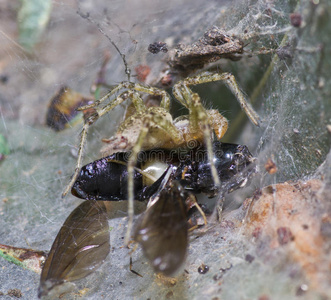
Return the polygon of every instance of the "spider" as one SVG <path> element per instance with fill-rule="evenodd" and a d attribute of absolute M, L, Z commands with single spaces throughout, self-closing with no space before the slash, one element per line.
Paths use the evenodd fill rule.
<path fill-rule="evenodd" d="M 133 175 L 138 153 L 142 150 L 157 148 L 170 149 L 187 146 L 191 141 L 204 143 L 210 160 L 212 176 L 216 187 L 221 185 L 213 161 L 212 138 L 214 133 L 219 141 L 228 129 L 228 120 L 216 110 L 207 110 L 203 107 L 199 95 L 191 90 L 190 86 L 217 81 L 222 81 L 228 86 L 251 121 L 258 127 L 260 121 L 259 116 L 245 98 L 232 74 L 228 73 L 219 73 L 205 72 L 193 77 L 188 77 L 174 85 L 172 92 L 174 96 L 182 105 L 188 109 L 189 114 L 173 119 L 170 113 L 170 96 L 166 91 L 153 87 L 146 86 L 138 83 L 122 82 L 100 99 L 89 105 L 81 106 L 79 110 L 94 109 L 92 113 L 85 120 L 81 135 L 75 172 L 63 193 L 63 197 L 67 194 L 75 182 L 82 166 L 83 151 L 89 127 L 101 117 L 126 100 L 130 98 L 136 111 L 121 123 L 116 134 L 112 139 L 107 151 L 111 152 L 125 141 L 125 150 L 132 149 L 127 168 L 128 172 L 128 227 L 125 242 L 128 243 L 132 229 L 134 209 L 134 182 Z M 147 107 L 139 93 L 143 93 L 161 97 L 160 107 Z M 109 98 L 109 103 L 102 105 Z"/>

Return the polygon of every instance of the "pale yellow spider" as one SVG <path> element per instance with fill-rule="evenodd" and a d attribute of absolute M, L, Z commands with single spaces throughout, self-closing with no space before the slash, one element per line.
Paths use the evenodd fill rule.
<path fill-rule="evenodd" d="M 127 166 L 128 174 L 128 212 L 129 218 L 127 234 L 125 241 L 129 241 L 133 220 L 134 208 L 134 188 L 133 173 L 138 154 L 142 150 L 157 148 L 171 149 L 179 147 L 184 147 L 192 140 L 205 143 L 209 159 L 213 157 L 212 142 L 212 132 L 214 132 L 217 138 L 221 139 L 228 127 L 228 121 L 216 110 L 206 110 L 201 103 L 199 95 L 191 90 L 189 86 L 216 81 L 224 81 L 236 97 L 245 113 L 255 125 L 259 125 L 259 117 L 252 107 L 246 100 L 237 84 L 233 75 L 228 73 L 217 73 L 205 72 L 197 76 L 187 78 L 175 84 L 173 88 L 173 94 L 178 101 L 189 110 L 189 114 L 178 118 L 174 120 L 169 112 L 170 106 L 170 96 L 164 90 L 130 82 L 122 82 L 103 97 L 90 105 L 80 107 L 79 110 L 95 108 L 94 113 L 86 119 L 82 130 L 78 153 L 78 157 L 74 175 L 65 190 L 63 196 L 67 194 L 76 180 L 82 165 L 83 150 L 89 127 L 98 119 L 130 97 L 135 108 L 135 112 L 121 123 L 116 134 L 112 139 L 106 151 L 114 152 L 125 137 L 126 142 L 125 151 L 132 150 Z M 160 107 L 147 107 L 140 96 L 139 92 L 161 97 Z M 213 161 L 210 160 L 212 175 L 216 186 L 221 186 Z M 112 100 L 104 106 L 100 106 L 107 98 Z"/>

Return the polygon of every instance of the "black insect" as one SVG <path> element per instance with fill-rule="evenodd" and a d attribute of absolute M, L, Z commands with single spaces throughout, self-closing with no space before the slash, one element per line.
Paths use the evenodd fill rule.
<path fill-rule="evenodd" d="M 221 190 L 224 192 L 230 192 L 246 184 L 248 176 L 253 171 L 251 163 L 255 160 L 246 146 L 232 144 L 222 143 L 218 141 L 213 141 L 213 160 L 221 183 L 221 187 L 216 187 L 210 169 L 210 161 L 207 155 L 207 151 L 202 147 L 186 150 L 180 149 L 176 151 L 168 151 L 164 149 L 148 151 L 140 153 L 134 174 L 134 186 L 135 200 L 142 201 L 147 200 L 156 192 L 160 185 L 166 170 L 170 167 L 175 179 L 187 190 L 195 194 L 204 193 L 211 197 L 215 196 Z M 95 200 L 107 200 L 112 201 L 123 200 L 127 200 L 127 185 L 128 175 L 126 163 L 131 154 L 129 153 L 117 153 L 85 165 L 81 170 L 79 175 L 72 189 L 72 194 L 77 197 L 84 199 Z"/>
<path fill-rule="evenodd" d="M 204 148 L 196 148 L 183 151 L 174 151 L 156 150 L 144 152 L 140 155 L 134 175 L 135 189 L 135 199 L 139 201 L 149 200 L 147 210 L 137 219 L 133 234 L 134 240 L 141 244 L 144 254 L 151 263 L 155 271 L 167 275 L 171 275 L 177 271 L 185 259 L 188 243 L 188 218 L 192 202 L 195 202 L 195 195 L 202 193 L 212 197 L 220 193 L 229 192 L 246 184 L 249 177 L 255 172 L 254 159 L 246 146 L 227 144 L 216 141 L 213 144 L 214 155 L 213 160 L 222 184 L 221 187 L 216 187 L 210 170 L 209 160 Z M 107 230 L 107 216 L 103 202 L 94 200 L 107 200 L 114 201 L 127 199 L 127 180 L 128 176 L 126 162 L 131 153 L 118 153 L 95 161 L 83 167 L 72 189 L 73 195 L 88 200 L 75 209 L 65 222 L 54 242 L 42 272 L 39 292 L 40 296 L 45 295 L 55 287 L 84 277 L 99 267 L 109 252 L 109 234 Z"/>
<path fill-rule="evenodd" d="M 252 164 L 253 158 L 246 146 L 222 143 L 218 141 L 213 142 L 214 163 L 221 182 L 221 187 L 216 187 L 210 169 L 210 161 L 204 148 L 198 147 L 191 149 L 173 151 L 155 150 L 140 153 L 134 175 L 134 187 L 135 199 L 139 201 L 150 200 L 148 208 L 137 221 L 135 226 L 134 239 L 141 244 L 145 255 L 152 265 L 155 271 L 168 275 L 173 274 L 180 266 L 184 260 L 188 243 L 188 228 L 187 219 L 189 207 L 186 203 L 194 195 L 201 193 L 213 197 L 221 192 L 226 193 L 245 185 L 250 174 L 255 170 Z M 72 189 L 72 194 L 83 199 L 98 200 L 110 200 L 114 201 L 127 199 L 127 180 L 128 176 L 126 162 L 131 153 L 118 153 L 95 161 L 83 167 Z M 153 172 L 149 171 L 153 166 Z"/>
<path fill-rule="evenodd" d="M 202 193 L 206 194 L 211 197 L 215 196 L 216 194 L 229 192 L 246 184 L 249 177 L 255 171 L 255 167 L 251 164 L 254 159 L 246 146 L 230 144 L 224 144 L 217 141 L 213 143 L 214 159 L 215 166 L 222 183 L 222 192 L 215 186 L 210 169 L 209 161 L 206 156 L 203 150 L 196 148 L 193 152 L 187 153 L 185 159 L 177 165 L 171 163 L 168 169 L 151 187 L 155 186 L 159 186 L 159 190 L 151 197 L 147 210 L 139 217 L 135 225 L 134 240 L 141 244 L 145 257 L 149 260 L 154 269 L 154 271 L 168 276 L 174 274 L 180 267 L 184 261 L 188 245 L 188 212 L 190 207 L 190 203 L 195 202 L 195 195 Z M 200 157 L 201 161 L 196 160 Z"/>

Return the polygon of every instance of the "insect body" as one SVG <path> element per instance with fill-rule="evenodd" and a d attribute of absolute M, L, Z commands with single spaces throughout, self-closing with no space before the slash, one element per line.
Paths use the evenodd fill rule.
<path fill-rule="evenodd" d="M 213 160 L 219 177 L 221 182 L 221 186 L 217 187 L 213 179 L 211 172 L 210 162 L 207 155 L 207 150 L 201 147 L 192 149 L 173 151 L 168 151 L 162 149 L 142 152 L 139 156 L 137 165 L 134 171 L 134 186 L 135 200 L 143 201 L 148 199 L 156 192 L 159 187 L 167 169 L 171 166 L 174 179 L 180 183 L 185 189 L 195 194 L 204 193 L 211 197 L 215 196 L 220 190 L 227 191 L 231 191 L 243 185 L 246 177 L 243 173 L 252 172 L 251 164 L 254 159 L 246 146 L 232 144 L 222 143 L 218 141 L 213 141 Z M 130 155 L 129 153 L 117 153 L 95 161 L 83 167 L 72 189 L 72 194 L 77 197 L 84 199 L 97 200 L 110 200 L 112 201 L 128 199 L 127 188 L 128 177 L 127 164 L 127 160 Z M 150 169 L 154 169 L 152 174 Z"/>
<path fill-rule="evenodd" d="M 128 200 L 128 191 L 127 187 L 128 181 L 127 160 L 131 153 L 120 152 L 109 156 L 105 157 L 83 166 L 77 179 L 71 191 L 73 195 L 79 198 L 91 200 L 107 200 L 111 201 L 124 200 Z M 146 191 L 149 182 L 154 183 L 156 180 L 154 172 L 159 173 L 159 176 L 162 175 L 167 167 L 164 162 L 155 165 L 155 160 L 138 161 L 136 168 L 134 170 L 134 192 L 136 196 L 136 200 L 142 201 L 148 199 L 156 190 L 149 192 Z M 159 152 L 164 156 L 168 156 L 169 159 L 169 152 L 165 151 Z M 151 163 L 154 163 L 153 174 L 149 171 Z M 152 152 L 145 152 L 147 157 Z"/>
<path fill-rule="evenodd" d="M 169 275 L 175 272 L 184 260 L 186 253 L 188 237 L 187 217 L 190 199 L 200 192 L 211 197 L 231 191 L 244 185 L 251 174 L 255 172 L 252 162 L 254 159 L 245 146 L 226 144 L 218 142 L 227 130 L 227 121 L 217 110 L 206 110 L 202 105 L 199 96 L 190 89 L 191 85 L 221 80 L 226 82 L 253 123 L 258 125 L 259 117 L 247 102 L 231 74 L 216 74 L 207 72 L 195 77 L 187 78 L 174 86 L 173 93 L 177 100 L 189 110 L 189 114 L 173 120 L 169 112 L 170 98 L 165 91 L 129 82 L 123 82 L 104 97 L 93 104 L 79 109 L 93 109 L 92 114 L 86 118 L 81 137 L 75 173 L 64 194 L 71 189 L 74 196 L 90 200 L 128 200 L 128 211 L 129 217 L 128 228 L 125 240 L 129 240 L 133 223 L 133 201 L 150 199 L 148 207 L 138 220 L 135 227 L 134 239 L 140 243 L 146 256 L 151 262 L 155 271 Z M 110 141 L 107 151 L 111 155 L 81 167 L 83 148 L 89 127 L 98 119 L 128 98 L 132 99 L 136 111 L 121 123 L 116 134 Z M 82 266 L 89 270 L 89 265 L 98 266 L 92 261 L 84 261 L 79 259 L 80 248 L 73 242 L 73 251 L 66 253 L 59 250 L 59 245 L 66 245 L 65 235 L 59 235 L 50 252 L 54 253 L 53 262 L 61 259 L 64 254 L 67 260 L 78 258 Z M 46 261 L 48 267 L 41 279 L 41 287 L 47 282 L 52 286 L 52 282 L 63 282 L 62 271 L 54 264 Z M 160 107 L 146 107 L 139 93 L 142 92 L 161 97 Z M 125 148 L 119 149 L 132 152 L 116 153 L 117 148 L 123 140 L 127 141 Z M 63 231 L 71 227 L 73 221 L 69 219 L 63 227 Z M 91 245 L 84 245 L 82 249 L 94 249 L 94 243 L 91 239 Z M 200 147 L 188 148 L 191 141 L 200 144 Z M 65 276 L 64 281 L 73 281 L 79 277 Z M 80 214 L 79 221 L 85 225 L 85 216 Z M 102 107 L 102 102 L 111 97 L 110 102 Z M 155 152 L 159 152 L 162 156 L 155 158 Z M 84 225 L 82 235 L 79 239 L 85 238 Z M 69 274 L 76 274 L 75 266 Z M 212 142 L 214 132 L 217 140 Z M 52 276 L 55 267 L 57 276 Z M 141 157 L 141 154 L 146 155 L 146 159 Z M 100 246 L 103 241 L 96 241 Z"/>
<path fill-rule="evenodd" d="M 135 200 L 141 201 L 149 200 L 148 208 L 139 218 L 135 224 L 134 239 L 141 244 L 145 255 L 152 265 L 155 271 L 168 275 L 173 274 L 180 266 L 184 260 L 188 243 L 188 211 L 192 202 L 196 202 L 195 195 L 203 193 L 211 197 L 228 192 L 245 185 L 251 174 L 255 172 L 254 159 L 246 146 L 222 143 L 218 141 L 213 141 L 213 160 L 219 177 L 222 182 L 221 186 L 216 186 L 212 176 L 210 162 L 207 154 L 207 150 L 201 147 L 179 151 L 154 150 L 140 153 L 134 176 L 135 183 L 134 187 Z M 128 153 L 118 153 L 95 161 L 83 167 L 72 189 L 72 194 L 83 199 L 96 200 L 127 200 L 127 186 L 128 178 L 127 163 Z M 148 171 L 153 165 L 153 158 L 155 164 L 155 158 L 158 158 L 155 168 L 157 176 Z"/>

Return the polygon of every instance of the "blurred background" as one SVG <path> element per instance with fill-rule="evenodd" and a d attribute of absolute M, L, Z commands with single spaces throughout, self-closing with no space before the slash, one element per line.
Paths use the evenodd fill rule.
<path fill-rule="evenodd" d="M 61 194 L 74 170 L 82 122 L 78 119 L 59 132 L 47 126 L 46 117 L 52 99 L 62 87 L 67 87 L 91 100 L 97 95 L 90 91 L 106 58 L 103 78 L 108 85 L 113 86 L 128 79 L 127 69 L 131 71 L 131 81 L 159 85 L 165 69 L 169 68 L 169 58 L 179 44 L 189 45 L 201 39 L 206 31 L 215 26 L 242 39 L 245 46 L 244 53 L 239 61 L 222 59 L 204 67 L 211 70 L 231 72 L 260 115 L 262 122 L 259 129 L 249 122 L 231 92 L 220 82 L 204 84 L 193 88 L 200 96 L 206 108 L 216 108 L 229 119 L 230 127 L 223 141 L 247 145 L 258 159 L 259 171 L 249 188 L 227 196 L 224 221 L 197 238 L 192 237 L 184 272 L 171 281 L 154 275 L 139 249 L 133 253 L 134 269 L 143 275 L 143 279 L 129 272 L 129 250 L 122 247 L 126 223 L 126 209 L 123 203 L 114 203 L 112 209 L 118 217 L 110 220 L 111 250 L 106 262 L 97 272 L 78 283 L 79 292 L 65 295 L 65 299 L 83 298 L 142 299 L 329 299 L 331 295 L 330 286 L 330 259 L 328 255 L 331 237 L 330 191 L 331 177 L 331 99 L 330 20 L 331 6 L 328 1 L 309 0 L 293 1 L 223 1 L 219 0 L 121 1 L 0 1 L 0 217 L 0 243 L 17 247 L 49 250 L 56 235 L 68 215 L 81 201 L 70 195 L 62 200 Z M 23 299 L 36 299 L 40 276 L 0 258 L 0 292 L 6 295 L 9 289 L 20 289 Z M 84 158 L 84 164 L 100 157 L 101 139 L 110 137 L 123 117 L 125 107 L 120 107 L 97 122 L 90 132 Z M 252 211 L 261 216 L 259 199 L 264 199 L 264 187 L 271 184 L 275 190 L 296 187 L 295 205 L 278 210 L 273 206 L 268 219 L 253 218 Z M 282 228 L 286 222 L 304 228 L 301 217 L 312 225 L 296 236 L 294 227 L 287 243 L 288 231 L 283 229 L 274 233 L 264 232 L 257 234 L 257 228 L 269 227 Z M 169 51 L 155 54 L 148 51 L 148 46 L 155 42 L 165 42 Z M 264 203 L 291 203 L 292 196 L 286 193 L 277 195 L 273 190 L 274 199 Z M 185 110 L 173 101 L 172 112 L 177 115 L 184 114 Z M 209 266 L 209 272 L 201 276 L 197 270 L 202 263 Z M 246 197 L 254 198 L 245 206 L 240 206 Z M 275 185 L 288 181 L 286 186 Z M 294 214 L 299 219 L 291 219 Z"/>

